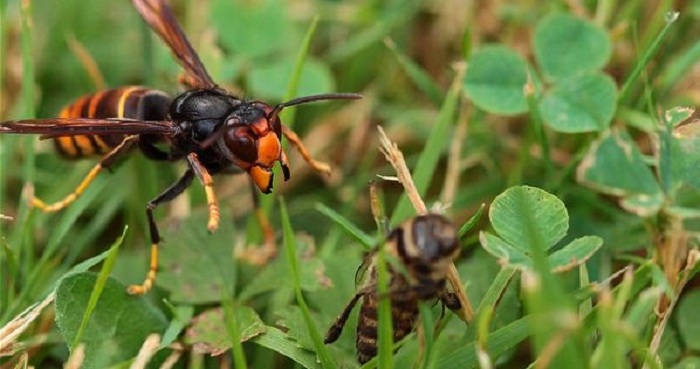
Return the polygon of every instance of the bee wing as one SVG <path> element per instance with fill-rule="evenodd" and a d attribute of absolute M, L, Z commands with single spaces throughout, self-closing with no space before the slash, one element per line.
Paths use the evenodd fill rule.
<path fill-rule="evenodd" d="M 188 85 L 192 87 L 205 89 L 216 88 L 216 84 L 212 80 L 201 61 L 174 17 L 168 5 L 165 0 L 133 0 L 134 6 L 148 24 L 160 37 L 169 47 L 187 74 L 186 80 Z"/>
<path fill-rule="evenodd" d="M 64 136 L 87 135 L 99 135 L 122 134 L 132 135 L 147 134 L 161 134 L 168 135 L 176 133 L 179 128 L 170 121 L 142 121 L 130 119 L 112 118 L 107 119 L 85 118 L 50 118 L 48 119 L 42 119 L 20 120 L 0 122 L 0 134 L 4 133 L 15 134 L 41 134 L 42 139 Z"/>
<path fill-rule="evenodd" d="M 368 280 L 367 272 L 372 264 L 374 263 L 375 257 L 377 251 L 374 250 L 369 252 L 364 255 L 363 260 L 361 264 L 356 271 L 355 276 L 355 284 L 356 288 L 359 288 L 366 284 L 365 282 Z"/>

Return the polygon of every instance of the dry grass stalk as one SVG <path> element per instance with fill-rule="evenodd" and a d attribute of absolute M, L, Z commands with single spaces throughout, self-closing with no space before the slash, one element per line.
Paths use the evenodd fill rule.
<path fill-rule="evenodd" d="M 170 345 L 171 350 L 172 348 L 172 353 L 167 357 L 159 369 L 169 369 L 173 368 L 178 361 L 182 354 L 184 348 L 181 343 L 176 342 Z"/>
<path fill-rule="evenodd" d="M 418 193 L 417 189 L 405 162 L 404 156 L 395 143 L 390 140 L 382 128 L 378 125 L 380 146 L 380 150 L 396 171 L 400 182 L 404 187 L 405 191 L 417 213 L 422 215 L 429 213 L 425 203 Z M 473 320 L 474 313 L 473 308 L 467 296 L 458 273 L 456 266 L 452 264 L 448 273 L 448 280 L 456 291 L 462 307 L 459 314 L 461 319 L 470 324 Z"/>
<path fill-rule="evenodd" d="M 33 305 L 24 311 L 0 329 L 0 357 L 11 355 L 13 353 L 17 338 L 26 330 L 33 321 L 37 319 L 43 309 L 53 301 L 55 297 L 55 293 L 50 293 L 41 303 Z"/>
<path fill-rule="evenodd" d="M 689 282 L 688 277 L 697 264 L 700 260 L 700 252 L 696 250 L 689 250 L 686 259 L 686 265 L 684 269 L 680 274 L 678 283 L 675 290 L 676 292 L 669 304 L 664 310 L 654 329 L 654 335 L 650 343 L 647 357 L 651 357 L 658 358 L 657 354 L 664 333 L 673 312 L 680 298 L 681 293 L 688 282 Z M 648 361 L 644 363 L 643 369 L 647 369 L 653 366 Z"/>
<path fill-rule="evenodd" d="M 402 153 L 394 142 L 390 141 L 382 127 L 378 126 L 380 144 L 379 148 L 386 158 L 396 171 L 400 183 L 404 186 L 406 193 L 414 208 L 418 214 L 427 214 L 428 210 L 424 202 L 420 196 L 414 183 L 409 170 L 406 165 L 404 157 Z"/>
<path fill-rule="evenodd" d="M 138 354 L 136 358 L 129 368 L 132 369 L 141 369 L 145 368 L 148 363 L 156 352 L 158 351 L 160 344 L 160 336 L 157 334 L 150 334 L 146 339 L 141 347 Z"/>
<path fill-rule="evenodd" d="M 71 354 L 68 360 L 64 365 L 64 369 L 79 369 L 82 367 L 85 357 L 85 344 L 81 342 L 77 347 Z"/>

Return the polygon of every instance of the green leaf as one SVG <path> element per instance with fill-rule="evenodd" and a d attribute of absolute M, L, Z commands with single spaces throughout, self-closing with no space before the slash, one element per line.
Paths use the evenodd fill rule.
<path fill-rule="evenodd" d="M 700 176 L 697 175 L 697 169 L 700 168 L 700 124 L 694 122 L 681 126 L 677 127 L 673 130 L 673 134 L 670 139 L 671 143 L 670 162 L 671 179 L 674 189 L 685 185 L 689 185 L 700 189 Z M 669 124 L 675 124 L 675 121 L 669 121 Z"/>
<path fill-rule="evenodd" d="M 280 318 L 274 324 L 280 328 L 284 328 L 287 336 L 295 341 L 299 347 L 309 350 L 313 350 L 314 346 L 313 339 L 310 334 L 304 319 L 304 315 L 298 306 L 288 306 L 288 307 L 276 313 Z"/>
<path fill-rule="evenodd" d="M 676 314 L 677 325 L 680 335 L 683 339 L 687 348 L 691 350 L 700 350 L 700 335 L 697 334 L 700 332 L 700 321 L 697 317 L 697 313 L 700 308 L 700 291 L 694 290 L 684 294 L 680 302 Z"/>
<path fill-rule="evenodd" d="M 224 0 L 216 0 L 212 2 L 210 13 L 211 19 L 218 32 L 222 45 L 228 49 L 231 53 L 252 58 L 268 55 L 275 51 L 284 50 L 290 45 L 294 45 L 293 39 L 294 31 L 289 17 L 285 15 L 287 11 L 286 3 L 276 0 L 265 0 L 250 2 L 239 2 Z M 260 26 L 264 24 L 264 29 Z"/>
<path fill-rule="evenodd" d="M 253 338 L 252 342 L 275 351 L 293 360 L 304 367 L 310 369 L 322 368 L 317 361 L 316 356 L 313 352 L 299 347 L 296 341 L 290 339 L 279 329 L 274 327 L 268 326 L 265 333 Z"/>
<path fill-rule="evenodd" d="M 220 227 L 216 232 L 210 233 L 207 229 L 208 212 L 204 211 L 197 212 L 185 220 L 174 229 L 170 228 L 163 234 L 163 250 L 160 254 L 159 272 L 157 279 L 157 285 L 169 291 L 171 301 L 180 303 L 201 304 L 220 301 L 223 289 L 233 290 L 231 284 L 234 279 L 235 265 L 232 252 L 234 241 L 230 236 L 235 233 L 232 227 L 233 223 L 224 209 L 221 213 Z"/>
<path fill-rule="evenodd" d="M 197 353 L 205 353 L 214 356 L 222 354 L 231 348 L 231 338 L 224 324 L 222 324 L 224 317 L 223 309 L 221 307 L 207 310 L 197 316 L 191 321 L 191 325 L 187 330 L 184 342 L 193 346 L 193 351 Z M 245 342 L 265 332 L 267 328 L 254 310 L 247 306 L 236 306 L 234 309 L 235 318 L 238 329 L 240 333 L 240 341 Z"/>
<path fill-rule="evenodd" d="M 575 240 L 558 250 L 548 256 L 548 263 L 553 273 L 564 272 L 572 269 L 586 262 L 595 252 L 599 250 L 603 243 L 602 238 L 595 236 L 586 236 Z M 498 259 L 500 264 L 505 266 L 514 267 L 518 269 L 533 269 L 533 264 L 530 255 L 523 252 L 497 236 L 486 232 L 480 232 L 480 239 L 481 244 L 485 250 Z"/>
<path fill-rule="evenodd" d="M 631 138 L 626 131 L 614 130 L 604 135 L 597 141 L 592 144 L 588 152 L 577 168 L 577 181 L 604 193 L 624 197 L 628 197 L 625 203 L 627 209 L 644 213 L 653 212 L 658 209 L 661 190 L 653 172 L 647 165 L 635 142 Z"/>
<path fill-rule="evenodd" d="M 611 55 L 612 47 L 610 39 L 605 30 L 592 23 L 569 14 L 553 14 L 539 22 L 535 31 L 533 43 L 535 57 L 544 75 L 552 80 L 599 70 L 606 65 Z"/>
<path fill-rule="evenodd" d="M 528 80 L 528 66 L 526 61 L 519 55 L 510 49 L 503 46 L 486 46 L 475 52 L 468 61 L 468 70 L 464 79 L 464 93 L 478 107 L 492 113 L 508 115 L 520 114 L 526 112 L 528 108 L 523 89 Z"/>
<path fill-rule="evenodd" d="M 662 192 L 660 192 L 652 195 L 640 194 L 630 195 L 622 199 L 620 202 L 621 207 L 639 216 L 650 216 L 658 212 L 663 205 L 664 200 L 664 196 Z"/>
<path fill-rule="evenodd" d="M 665 112 L 665 119 L 667 124 L 671 127 L 676 127 L 687 120 L 692 116 L 695 111 L 694 109 L 687 107 L 676 107 L 670 109 Z"/>
<path fill-rule="evenodd" d="M 548 260 L 553 272 L 562 272 L 570 270 L 584 263 L 597 251 L 602 247 L 603 241 L 600 237 L 594 236 L 583 236 L 585 237 L 578 238 L 548 256 Z"/>
<path fill-rule="evenodd" d="M 617 89 L 614 81 L 607 75 L 596 73 L 575 76 L 558 81 L 552 89 L 544 96 L 539 105 L 542 117 L 547 125 L 556 131 L 567 133 L 576 133 L 596 131 L 601 131 L 609 127 L 617 106 Z"/>
<path fill-rule="evenodd" d="M 164 315 L 146 299 L 128 295 L 126 291 L 127 286 L 111 278 L 107 282 L 84 333 L 85 357 L 83 368 L 102 368 L 135 357 L 147 336 L 152 333 L 162 334 L 168 324 Z M 56 290 L 56 321 L 59 331 L 66 342 L 72 342 L 75 338 L 86 307 L 97 278 L 97 274 L 85 272 L 71 275 L 62 279 Z"/>
<path fill-rule="evenodd" d="M 503 240 L 523 252 L 529 253 L 537 247 L 547 249 L 553 246 L 567 234 L 569 218 L 563 202 L 556 197 L 538 188 L 526 186 L 518 186 L 509 188 L 494 199 L 489 211 L 489 217 L 494 229 Z"/>
<path fill-rule="evenodd" d="M 256 64 L 252 70 L 248 77 L 248 83 L 250 88 L 250 92 L 257 96 L 263 97 L 274 100 L 282 100 L 286 98 L 284 89 L 279 86 L 287 86 L 294 70 L 294 60 L 286 58 L 269 64 Z M 332 75 L 329 67 L 325 64 L 308 57 L 303 66 L 297 91 L 297 96 L 311 95 L 334 90 L 334 84 Z"/>
<path fill-rule="evenodd" d="M 508 243 L 499 237 L 488 232 L 480 232 L 479 239 L 482 246 L 485 250 L 499 260 L 499 264 L 517 267 L 521 269 L 531 267 L 530 259 L 527 254 L 518 248 Z"/>

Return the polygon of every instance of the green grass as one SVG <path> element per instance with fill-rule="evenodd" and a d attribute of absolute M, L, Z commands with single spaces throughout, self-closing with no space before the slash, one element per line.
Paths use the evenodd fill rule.
<path fill-rule="evenodd" d="M 275 194 L 263 199 L 281 250 L 267 266 L 251 266 L 236 258 L 236 248 L 257 246 L 260 240 L 245 176 L 214 176 L 223 214 L 219 232 L 207 233 L 204 191 L 196 182 L 174 205 L 157 208 L 156 216 L 164 237 L 157 287 L 145 297 L 127 296 L 123 286 L 141 281 L 147 268 L 149 242 L 143 207 L 185 169 L 182 163 L 153 163 L 136 153 L 97 179 L 79 200 L 58 214 L 44 214 L 28 208 L 24 188 L 30 182 L 37 196 L 49 201 L 63 197 L 82 179 L 94 161 L 66 162 L 56 156 L 50 143 L 31 137 L 0 135 L 0 213 L 14 218 L 0 221 L 0 327 L 56 290 L 55 318 L 46 310 L 17 339 L 25 346 L 0 360 L 0 366 L 14 367 L 29 352 L 28 364 L 42 368 L 61 367 L 80 340 L 87 343 L 85 367 L 124 367 L 130 365 L 147 334 L 155 332 L 186 350 L 179 367 L 355 368 L 355 311 L 335 344 L 322 345 L 322 335 L 356 290 L 354 275 L 364 252 L 378 246 L 367 183 L 376 180 L 392 226 L 415 214 L 400 185 L 376 178 L 395 174 L 378 150 L 375 125 L 381 125 L 402 151 L 428 207 L 442 197 L 446 180 L 458 185 L 447 213 L 460 228 L 463 251 L 456 264 L 476 312 L 471 326 L 429 302 L 420 306 L 425 346 L 416 334 L 392 343 L 388 299 L 380 303 L 380 355 L 366 367 L 406 367 L 435 368 L 474 368 L 490 363 L 499 367 L 569 367 L 573 368 L 692 367 L 700 362 L 697 317 L 700 296 L 694 288 L 698 267 L 689 251 L 698 246 L 700 137 L 680 106 L 698 106 L 699 17 L 692 2 L 680 4 L 678 19 L 665 18 L 673 2 L 629 2 L 514 1 L 484 6 L 463 2 L 392 1 L 348 2 L 306 0 L 290 5 L 284 1 L 172 0 L 176 14 L 218 84 L 243 96 L 274 104 L 300 95 L 338 91 L 364 93 L 363 101 L 318 103 L 286 110 L 281 119 L 294 127 L 318 159 L 332 163 L 334 174 L 321 179 L 290 149 L 292 181 L 275 183 Z M 141 83 L 176 95 L 179 68 L 161 42 L 142 23 L 129 2 L 62 1 L 60 7 L 47 1 L 0 1 L 0 120 L 55 116 L 62 106 L 93 90 L 95 85 L 65 41 L 71 34 L 90 53 L 110 87 Z M 445 176 L 458 115 L 465 116 L 468 126 L 455 179 Z M 165 343 L 153 359 L 156 366 L 174 352 Z M 118 253 L 106 251 L 116 238 L 122 240 Z M 379 289 L 386 288 L 386 275 L 380 273 Z M 566 216 L 567 228 L 552 230 Z"/>

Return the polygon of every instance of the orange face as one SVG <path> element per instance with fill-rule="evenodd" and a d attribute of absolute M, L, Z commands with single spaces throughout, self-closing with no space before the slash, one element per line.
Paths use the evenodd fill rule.
<path fill-rule="evenodd" d="M 233 160 L 235 164 L 248 172 L 256 185 L 265 194 L 272 192 L 273 178 L 272 168 L 278 160 L 281 164 L 285 179 L 289 179 L 289 171 L 287 157 L 281 145 L 281 122 L 276 116 L 269 122 L 268 115 L 272 108 L 262 103 L 254 103 L 252 114 L 245 117 L 248 118 L 255 117 L 254 121 L 241 123 L 246 120 L 236 116 L 232 122 L 227 122 L 227 127 L 224 137 L 224 143 L 234 156 Z"/>

